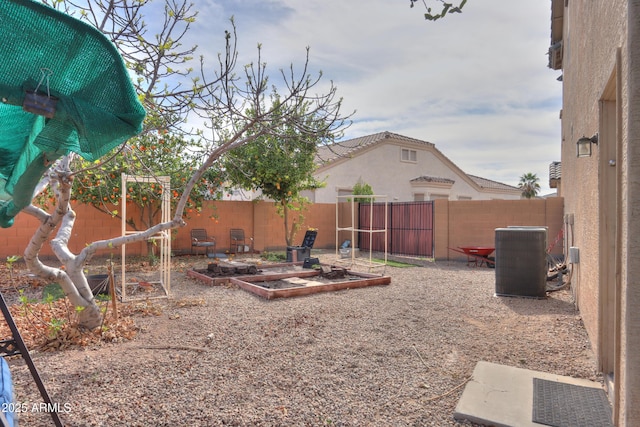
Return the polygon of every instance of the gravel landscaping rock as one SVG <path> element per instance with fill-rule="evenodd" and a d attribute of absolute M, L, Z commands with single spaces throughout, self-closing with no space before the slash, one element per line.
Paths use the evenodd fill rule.
<path fill-rule="evenodd" d="M 233 286 L 208 286 L 187 277 L 184 271 L 172 272 L 172 299 L 152 302 L 161 308 L 161 315 L 134 318 L 141 331 L 132 341 L 58 352 L 34 352 L 33 359 L 54 401 L 67 410 L 60 415 L 69 426 L 388 426 L 452 426 L 473 424 L 456 422 L 451 416 L 466 383 L 479 360 L 599 381 L 594 359 L 580 315 L 575 309 L 570 291 L 559 291 L 542 300 L 494 296 L 495 270 L 467 267 L 465 263 L 450 262 L 424 263 L 420 266 L 404 268 L 386 267 L 385 273 L 392 278 L 389 285 L 267 301 Z M 27 410 L 19 416 L 23 426 L 51 426 L 50 416 L 31 410 L 41 399 L 22 358 L 10 359 L 16 398 Z M 324 263 L 333 255 L 319 255 Z"/>

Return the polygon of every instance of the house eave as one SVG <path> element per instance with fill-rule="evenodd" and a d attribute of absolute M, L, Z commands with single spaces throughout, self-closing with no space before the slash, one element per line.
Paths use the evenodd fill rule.
<path fill-rule="evenodd" d="M 548 67 L 555 70 L 559 70 L 562 69 L 563 47 L 563 26 L 564 14 L 565 0 L 552 0 L 551 5 L 551 34 L 550 47 L 548 53 L 549 56 L 548 61 Z"/>
<path fill-rule="evenodd" d="M 414 188 L 424 188 L 445 189 L 451 189 L 453 185 L 453 183 L 434 182 L 411 182 L 411 187 Z"/>

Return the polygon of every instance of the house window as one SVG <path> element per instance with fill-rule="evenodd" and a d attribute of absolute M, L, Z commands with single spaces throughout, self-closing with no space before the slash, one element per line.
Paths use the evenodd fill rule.
<path fill-rule="evenodd" d="M 421 202 L 425 201 L 425 194 L 423 193 L 414 193 L 414 201 L 417 202 Z"/>
<path fill-rule="evenodd" d="M 447 199 L 449 198 L 447 194 L 439 194 L 433 193 L 429 195 L 431 200 L 443 199 Z"/>
<path fill-rule="evenodd" d="M 417 152 L 416 150 L 406 149 L 402 148 L 404 149 L 401 149 L 401 161 L 408 162 L 416 162 L 417 160 Z"/>

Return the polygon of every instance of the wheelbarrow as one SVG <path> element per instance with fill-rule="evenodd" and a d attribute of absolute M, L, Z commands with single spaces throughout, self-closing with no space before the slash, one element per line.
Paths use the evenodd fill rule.
<path fill-rule="evenodd" d="M 451 248 L 447 249 L 466 255 L 467 259 L 467 266 L 473 265 L 474 266 L 481 266 L 484 264 L 491 268 L 495 268 L 495 260 L 489 257 L 490 254 L 494 252 L 495 248 L 493 247 L 479 246 L 463 246 L 465 247 Z"/>

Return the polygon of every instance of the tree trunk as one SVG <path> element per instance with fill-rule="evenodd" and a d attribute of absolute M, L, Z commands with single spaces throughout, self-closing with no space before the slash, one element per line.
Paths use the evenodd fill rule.
<path fill-rule="evenodd" d="M 293 237 L 291 232 L 289 229 L 289 210 L 286 204 L 287 203 L 283 201 L 281 203 L 283 210 L 284 226 L 286 245 L 288 246 L 292 246 L 292 237 Z"/>
<path fill-rule="evenodd" d="M 153 225 L 154 211 L 151 204 L 147 206 L 143 206 L 141 216 L 143 219 L 143 227 L 146 229 L 150 228 Z M 152 238 L 146 241 L 147 247 L 147 253 L 148 259 L 150 263 L 154 260 L 155 256 L 155 251 L 156 243 Z M 145 212 L 147 218 L 144 220 Z"/>
<path fill-rule="evenodd" d="M 150 261 L 154 260 L 155 256 L 155 251 L 156 243 L 152 240 L 148 240 L 146 244 L 147 246 L 147 255 Z"/>
<path fill-rule="evenodd" d="M 24 252 L 25 262 L 30 271 L 49 282 L 59 283 L 71 303 L 76 307 L 83 307 L 78 311 L 79 321 L 79 326 L 89 329 L 99 327 L 102 321 L 100 311 L 96 303 L 83 271 L 85 257 L 77 257 L 68 249 L 68 244 L 72 231 L 76 216 L 69 204 L 71 186 L 73 179 L 63 175 L 55 187 L 58 197 L 58 203 L 54 213 L 50 215 L 32 205 L 24 210 L 42 220 L 41 224 L 35 233 Z M 53 251 L 63 267 L 57 268 L 44 265 L 39 258 L 40 250 L 49 237 L 59 225 L 56 236 L 50 243 Z"/>
<path fill-rule="evenodd" d="M 73 263 L 69 265 L 65 265 L 65 270 L 46 266 L 35 256 L 28 249 L 25 252 L 25 262 L 30 271 L 49 282 L 54 283 L 59 283 L 65 294 L 74 307 L 83 307 L 78 313 L 79 326 L 88 329 L 93 329 L 99 327 L 102 322 L 102 316 L 94 298 L 82 269 L 82 265 L 78 266 Z"/>
<path fill-rule="evenodd" d="M 82 310 L 77 311 L 78 315 L 79 326 L 88 329 L 94 329 L 98 327 L 102 324 L 102 315 L 99 308 L 96 303 L 92 292 L 89 286 L 85 275 L 82 266 L 72 266 L 67 273 L 70 279 L 74 290 L 76 290 L 81 298 L 73 297 L 73 299 L 67 291 L 65 286 L 61 284 L 71 303 L 76 307 L 82 307 Z"/>

